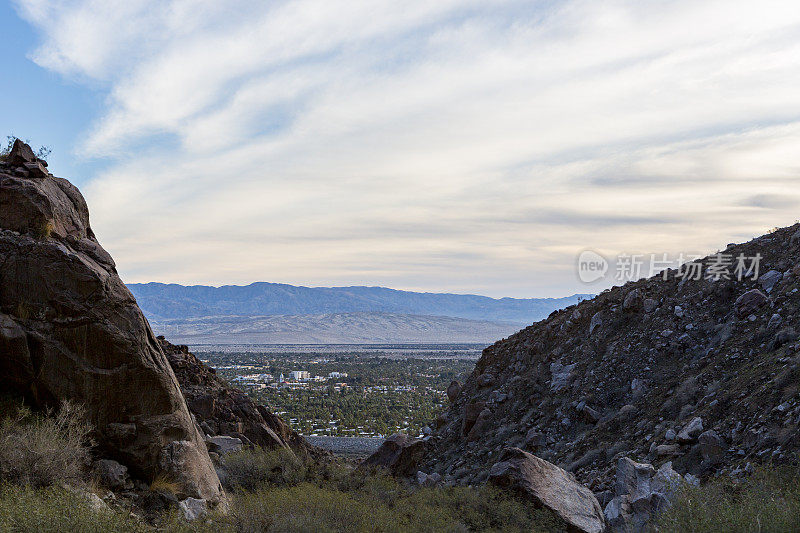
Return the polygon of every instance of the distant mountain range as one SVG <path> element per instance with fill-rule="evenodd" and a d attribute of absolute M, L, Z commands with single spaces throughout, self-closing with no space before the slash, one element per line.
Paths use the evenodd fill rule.
<path fill-rule="evenodd" d="M 520 329 L 519 324 L 482 321 L 451 317 L 382 313 L 338 313 L 317 315 L 281 315 L 246 317 L 237 316 L 207 317 L 150 321 L 154 330 L 175 342 L 191 345 L 256 344 L 335 344 L 474 343 L 490 344 L 497 340 L 507 337 Z"/>
<path fill-rule="evenodd" d="M 179 319 L 213 316 L 259 316 L 373 312 L 456 317 L 478 320 L 509 322 L 526 325 L 546 317 L 552 312 L 593 295 L 580 294 L 559 298 L 492 298 L 484 296 L 441 293 L 421 293 L 378 287 L 355 286 L 351 287 L 306 287 L 283 284 L 261 282 L 243 286 L 186 286 L 175 284 L 152 283 L 127 285 L 150 320 Z"/>
<path fill-rule="evenodd" d="M 186 286 L 175 284 L 152 283 L 128 285 L 156 332 L 176 342 L 193 344 L 266 343 L 474 342 L 487 343 L 509 335 L 524 326 L 547 317 L 551 312 L 592 296 L 579 294 L 562 298 L 498 299 L 483 296 L 403 291 L 380 287 L 307 287 L 261 282 L 243 286 Z"/>

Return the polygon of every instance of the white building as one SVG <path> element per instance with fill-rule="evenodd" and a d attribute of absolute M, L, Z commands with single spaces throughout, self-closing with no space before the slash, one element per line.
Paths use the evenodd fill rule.
<path fill-rule="evenodd" d="M 333 371 L 335 372 L 330 372 L 328 377 L 332 379 L 344 378 L 348 377 L 348 373 L 339 372 Z"/>
<path fill-rule="evenodd" d="M 290 379 L 297 381 L 304 381 L 309 379 L 310 375 L 308 371 L 292 371 L 290 374 Z"/>

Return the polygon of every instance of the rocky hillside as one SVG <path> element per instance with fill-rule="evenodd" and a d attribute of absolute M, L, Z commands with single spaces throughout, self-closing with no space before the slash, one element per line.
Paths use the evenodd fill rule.
<path fill-rule="evenodd" d="M 564 468 L 595 492 L 604 508 L 614 492 L 614 478 L 644 468 L 629 459 L 659 465 L 669 462 L 678 473 L 704 479 L 717 475 L 740 476 L 757 464 L 795 461 L 800 447 L 800 343 L 800 225 L 793 225 L 743 244 L 731 245 L 721 255 L 700 259 L 701 280 L 674 270 L 606 291 L 596 297 L 564 309 L 485 349 L 475 369 L 463 386 L 451 386 L 452 406 L 439 419 L 421 470 L 439 474 L 447 481 L 460 484 L 485 482 L 503 447 L 518 446 Z M 761 255 L 758 275 L 736 279 L 736 259 L 741 253 L 746 259 Z M 730 279 L 705 279 L 731 257 Z"/>

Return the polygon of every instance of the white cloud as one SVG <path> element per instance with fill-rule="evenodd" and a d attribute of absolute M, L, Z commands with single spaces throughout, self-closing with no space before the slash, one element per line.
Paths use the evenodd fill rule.
<path fill-rule="evenodd" d="M 42 31 L 42 43 L 31 57 L 46 69 L 108 88 L 107 108 L 80 149 L 87 155 L 113 157 L 111 167 L 97 176 L 86 190 L 96 229 L 129 281 L 159 280 L 194 283 L 227 283 L 265 280 L 312 284 L 360 283 L 512 295 L 551 295 L 580 290 L 572 270 L 575 254 L 588 246 L 609 252 L 712 251 L 732 239 L 750 237 L 776 225 L 793 223 L 800 154 L 800 4 L 790 1 L 504 2 L 451 1 L 138 2 L 21 0 L 19 13 Z"/>

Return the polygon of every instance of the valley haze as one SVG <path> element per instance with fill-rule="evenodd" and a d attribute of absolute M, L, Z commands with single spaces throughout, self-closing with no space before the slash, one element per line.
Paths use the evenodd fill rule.
<path fill-rule="evenodd" d="M 492 298 L 484 296 L 441 293 L 422 293 L 378 287 L 307 287 L 260 282 L 244 286 L 229 285 L 220 287 L 154 283 L 128 285 L 156 332 L 178 342 L 190 344 L 212 344 L 377 343 L 488 343 L 511 334 L 531 323 L 545 318 L 552 312 L 592 296 L 584 293 L 560 298 Z"/>

